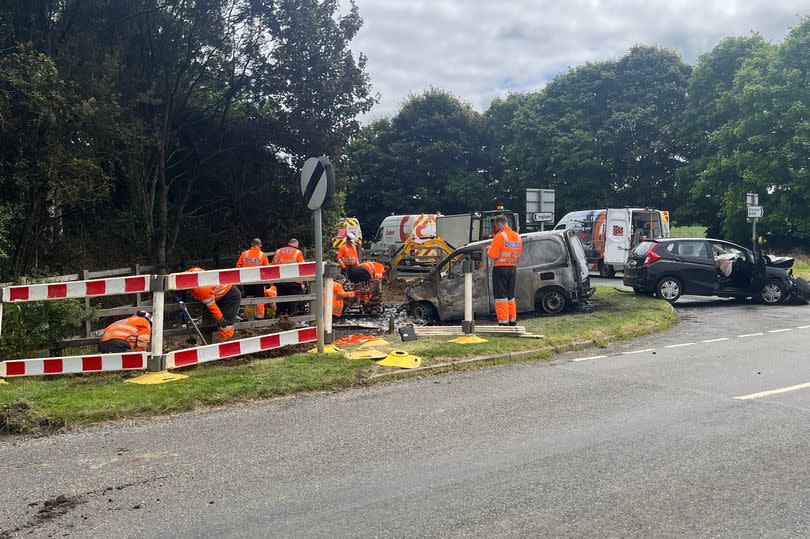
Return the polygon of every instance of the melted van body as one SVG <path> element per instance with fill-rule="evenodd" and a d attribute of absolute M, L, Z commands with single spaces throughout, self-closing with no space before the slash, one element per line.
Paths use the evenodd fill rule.
<path fill-rule="evenodd" d="M 517 268 L 516 296 L 518 312 L 522 313 L 536 311 L 547 314 L 559 314 L 569 307 L 578 305 L 592 295 L 585 253 L 581 243 L 573 231 L 548 231 L 522 234 L 523 252 Z M 422 281 L 407 288 L 406 293 L 410 313 L 420 319 L 445 321 L 462 319 L 464 312 L 464 278 L 461 265 L 464 260 L 472 260 L 474 264 L 473 279 L 473 310 L 476 315 L 492 315 L 495 311 L 491 277 L 493 265 L 486 252 L 492 240 L 487 240 L 470 244 L 453 252 L 438 264 Z"/>

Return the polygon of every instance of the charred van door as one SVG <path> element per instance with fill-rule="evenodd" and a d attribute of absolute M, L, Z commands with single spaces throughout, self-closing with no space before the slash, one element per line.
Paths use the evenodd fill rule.
<path fill-rule="evenodd" d="M 464 310 L 464 278 L 462 263 L 464 259 L 471 259 L 474 265 L 473 278 L 473 309 L 475 314 L 487 314 L 491 312 L 490 305 L 488 260 L 484 252 L 485 247 L 479 245 L 458 250 L 446 259 L 435 275 L 437 280 L 436 287 L 439 310 L 439 316 L 442 320 L 463 318 Z"/>

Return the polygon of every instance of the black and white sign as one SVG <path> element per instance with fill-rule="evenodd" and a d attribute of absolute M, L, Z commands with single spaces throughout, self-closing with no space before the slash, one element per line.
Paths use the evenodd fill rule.
<path fill-rule="evenodd" d="M 314 211 L 320 209 L 324 203 L 334 192 L 335 183 L 334 172 L 330 161 L 326 156 L 317 158 L 309 158 L 304 164 L 301 175 L 301 189 L 304 201 L 309 209 Z"/>
<path fill-rule="evenodd" d="M 551 189 L 540 189 L 526 188 L 526 217 L 527 225 L 542 225 L 555 222 L 555 191 Z"/>
<path fill-rule="evenodd" d="M 757 219 L 762 218 L 764 214 L 764 210 L 762 206 L 752 206 L 747 206 L 747 217 L 750 219 Z"/>
<path fill-rule="evenodd" d="M 536 212 L 532 214 L 532 218 L 533 222 L 538 223 L 554 223 L 554 212 Z"/>

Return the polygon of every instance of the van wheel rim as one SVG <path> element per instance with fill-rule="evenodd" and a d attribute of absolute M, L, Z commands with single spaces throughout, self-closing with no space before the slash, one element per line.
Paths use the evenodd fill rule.
<path fill-rule="evenodd" d="M 769 283 L 763 287 L 762 294 L 763 300 L 767 303 L 776 303 L 780 301 L 782 296 L 782 292 L 780 287 L 773 283 Z"/>
<path fill-rule="evenodd" d="M 556 292 L 552 292 L 544 296 L 543 301 L 543 306 L 545 311 L 549 313 L 556 313 L 562 310 L 564 306 L 564 299 L 560 293 Z"/>
<path fill-rule="evenodd" d="M 660 288 L 660 292 L 663 298 L 667 300 L 672 300 L 678 297 L 679 293 L 679 286 L 677 282 L 671 281 L 665 281 Z"/>

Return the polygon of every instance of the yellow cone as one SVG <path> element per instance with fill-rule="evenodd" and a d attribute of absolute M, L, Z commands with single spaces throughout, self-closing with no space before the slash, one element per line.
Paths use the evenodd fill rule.
<path fill-rule="evenodd" d="M 464 335 L 448 341 L 448 342 L 460 344 L 478 344 L 488 342 L 488 340 L 477 336 L 473 334 L 468 335 Z"/>
<path fill-rule="evenodd" d="M 8 385 L 8 382 L 3 379 L 0 379 L 0 385 Z"/>
<path fill-rule="evenodd" d="M 187 375 L 165 371 L 160 371 L 158 372 L 148 372 L 139 376 L 125 380 L 126 383 L 129 383 L 143 385 L 156 385 L 188 378 Z"/>
<path fill-rule="evenodd" d="M 390 345 L 391 343 L 384 339 L 380 338 L 362 344 L 359 348 L 360 350 L 371 349 L 382 346 Z"/>
<path fill-rule="evenodd" d="M 334 354 L 335 353 L 342 353 L 343 351 L 342 349 L 334 345 L 324 345 L 324 353 Z M 317 354 L 318 352 L 317 346 L 307 352 L 310 354 Z"/>
<path fill-rule="evenodd" d="M 352 360 L 360 360 L 364 359 L 373 360 L 380 360 L 384 359 L 388 356 L 387 352 L 376 350 L 368 349 L 370 350 L 359 350 L 348 354 L 348 358 Z"/>
<path fill-rule="evenodd" d="M 416 368 L 421 366 L 421 358 L 416 356 L 411 355 L 404 351 L 395 351 L 388 354 L 383 360 L 378 361 L 378 365 L 410 369 Z"/>

